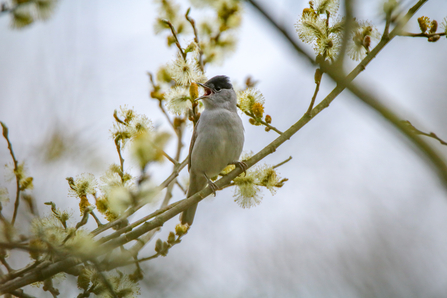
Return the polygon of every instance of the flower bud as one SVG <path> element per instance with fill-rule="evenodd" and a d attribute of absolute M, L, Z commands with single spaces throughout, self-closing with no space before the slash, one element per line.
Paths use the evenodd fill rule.
<path fill-rule="evenodd" d="M 34 259 L 34 260 L 38 260 L 42 252 L 37 251 L 39 250 L 47 248 L 46 247 L 45 243 L 39 239 L 33 239 L 29 241 L 30 252 L 29 250 L 30 257 Z"/>
<path fill-rule="evenodd" d="M 175 117 L 173 121 L 173 125 L 175 129 L 179 127 L 184 123 L 184 119 L 179 117 Z"/>
<path fill-rule="evenodd" d="M 161 239 L 157 239 L 155 246 L 155 250 L 157 253 L 161 253 L 161 252 L 163 248 L 163 241 Z"/>
<path fill-rule="evenodd" d="M 363 46 L 367 49 L 369 49 L 371 42 L 371 38 L 369 35 L 365 37 L 363 41 Z"/>
<path fill-rule="evenodd" d="M 262 118 L 264 112 L 264 108 L 262 104 L 262 103 L 256 102 L 252 105 L 251 109 L 256 118 Z"/>
<path fill-rule="evenodd" d="M 431 23 L 431 24 L 430 28 L 429 33 L 434 34 L 432 33 L 436 33 L 438 26 L 438 24 L 436 20 L 433 20 Z"/>
<path fill-rule="evenodd" d="M 269 124 L 271 124 L 272 120 L 271 116 L 270 115 L 266 115 L 265 118 L 265 122 Z"/>
<path fill-rule="evenodd" d="M 195 42 L 191 42 L 185 49 L 185 53 L 188 53 L 194 51 L 196 49 L 197 45 Z"/>
<path fill-rule="evenodd" d="M 178 224 L 177 224 L 175 228 L 175 233 L 180 237 L 181 237 L 185 234 L 186 234 L 189 228 L 189 226 L 188 225 Z"/>
<path fill-rule="evenodd" d="M 22 191 L 28 189 L 32 189 L 33 187 L 33 177 L 28 177 L 24 179 L 21 179 L 20 182 L 20 190 Z"/>
<path fill-rule="evenodd" d="M 440 39 L 440 35 L 436 35 L 432 36 L 428 38 L 428 42 L 435 42 L 439 40 Z"/>
<path fill-rule="evenodd" d="M 314 79 L 315 79 L 315 83 L 318 84 L 322 81 L 321 80 L 323 73 L 318 67 L 315 72 Z"/>
<path fill-rule="evenodd" d="M 162 256 L 166 256 L 168 253 L 168 252 L 170 245 L 166 242 L 162 242 L 161 250 L 160 253 Z"/>
<path fill-rule="evenodd" d="M 167 42 L 168 46 L 170 46 L 176 42 L 175 37 L 174 37 L 171 35 L 170 34 L 167 38 Z"/>
<path fill-rule="evenodd" d="M 421 32 L 424 33 L 426 32 L 428 28 L 427 24 L 429 20 L 429 18 L 424 16 L 417 18 Z"/>
<path fill-rule="evenodd" d="M 189 89 L 189 92 L 192 100 L 194 100 L 198 98 L 199 93 L 198 89 L 198 85 L 194 82 L 191 82 Z"/>
<path fill-rule="evenodd" d="M 162 93 L 157 91 L 154 91 L 150 92 L 151 99 L 152 98 L 160 100 L 163 100 L 164 98 L 164 93 Z"/>
<path fill-rule="evenodd" d="M 175 232 L 170 232 L 168 237 L 167 242 L 170 244 L 174 244 L 175 242 L 176 237 L 174 233 Z"/>

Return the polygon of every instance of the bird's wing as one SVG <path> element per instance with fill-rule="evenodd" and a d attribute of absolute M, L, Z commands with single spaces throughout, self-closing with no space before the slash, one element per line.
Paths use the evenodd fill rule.
<path fill-rule="evenodd" d="M 190 170 L 191 164 L 191 158 L 194 145 L 196 139 L 198 135 L 197 129 L 198 123 L 199 125 L 200 117 L 199 119 L 196 123 L 194 127 L 193 133 L 190 144 L 188 160 L 188 171 Z"/>

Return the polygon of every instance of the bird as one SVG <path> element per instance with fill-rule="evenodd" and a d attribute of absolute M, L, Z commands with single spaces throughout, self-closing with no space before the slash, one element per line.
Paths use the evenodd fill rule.
<path fill-rule="evenodd" d="M 195 125 L 190 145 L 189 152 L 188 168 L 190 180 L 187 197 L 191 196 L 202 190 L 208 184 L 215 195 L 218 187 L 209 179 L 216 176 L 228 165 L 232 164 L 238 166 L 245 172 L 247 168 L 247 164 L 238 161 L 242 151 L 244 143 L 244 129 L 242 121 L 237 112 L 237 96 L 230 81 L 229 77 L 223 75 L 219 75 L 209 79 L 205 84 L 196 83 L 205 89 L 205 94 L 197 99 L 204 103 L 204 109 Z M 192 225 L 198 204 L 194 204 L 183 212 L 181 216 L 181 223 L 184 224 Z"/>

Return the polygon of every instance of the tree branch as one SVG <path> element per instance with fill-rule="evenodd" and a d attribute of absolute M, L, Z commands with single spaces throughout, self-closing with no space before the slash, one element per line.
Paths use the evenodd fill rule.
<path fill-rule="evenodd" d="M 12 157 L 14 166 L 14 173 L 16 180 L 16 196 L 14 206 L 13 216 L 11 221 L 11 225 L 14 225 L 16 220 L 19 205 L 20 201 L 20 179 L 18 176 L 18 162 L 14 154 L 13 148 L 8 136 L 9 132 L 7 126 L 2 122 L 0 122 L 0 124 L 2 128 L 3 135 L 7 142 L 11 157 Z"/>
<path fill-rule="evenodd" d="M 314 108 L 310 117 L 314 117 L 318 113 L 329 105 L 332 100 L 346 88 L 347 88 L 361 100 L 372 108 L 377 111 L 394 126 L 417 146 L 421 152 L 425 154 L 431 162 L 431 165 L 435 167 L 445 187 L 447 187 L 447 166 L 443 160 L 430 145 L 420 138 L 415 136 L 412 132 L 401 124 L 400 121 L 396 121 L 397 117 L 391 110 L 383 105 L 375 98 L 351 83 L 359 73 L 363 71 L 366 67 L 386 45 L 390 41 L 396 36 L 401 33 L 402 29 L 409 20 L 423 4 L 429 0 L 419 0 L 414 6 L 410 8 L 404 17 L 403 16 L 388 36 L 383 36 L 379 43 L 351 72 L 348 76 L 344 77 L 340 67 L 335 68 L 326 63 L 321 63 L 321 69 L 326 73 L 337 83 L 337 87 L 316 107 Z M 315 64 L 315 61 L 306 53 L 302 49 L 284 29 L 269 16 L 267 12 L 258 5 L 255 0 L 246 0 L 265 17 L 270 24 L 276 28 L 296 51 L 300 56 L 304 56 L 310 63 Z"/>

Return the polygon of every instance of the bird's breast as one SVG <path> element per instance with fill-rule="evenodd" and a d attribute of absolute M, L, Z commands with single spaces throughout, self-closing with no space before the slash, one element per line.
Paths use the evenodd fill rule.
<path fill-rule="evenodd" d="M 236 112 L 225 111 L 208 113 L 205 111 L 202 115 L 197 127 L 197 135 L 191 155 L 191 169 L 205 173 L 210 177 L 218 174 L 230 163 L 238 160 L 242 151 L 244 140 L 242 121 Z"/>

